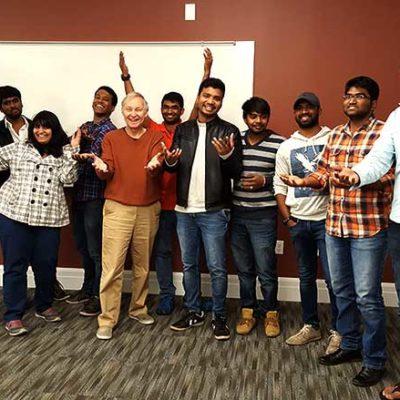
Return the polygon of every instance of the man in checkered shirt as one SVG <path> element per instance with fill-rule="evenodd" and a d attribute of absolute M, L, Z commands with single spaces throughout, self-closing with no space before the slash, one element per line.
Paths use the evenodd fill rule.
<path fill-rule="evenodd" d="M 387 246 L 387 231 L 394 177 L 392 169 L 375 183 L 353 190 L 339 181 L 338 174 L 343 167 L 351 167 L 361 161 L 369 152 L 385 124 L 374 117 L 379 91 L 379 85 L 371 78 L 360 76 L 346 82 L 343 104 L 344 111 L 349 120 L 346 124 L 336 127 L 331 133 L 316 172 L 304 178 L 283 175 L 282 179 L 290 186 L 305 186 L 321 189 L 329 187 L 330 193 L 326 223 L 326 243 L 333 290 L 336 296 L 338 309 L 337 329 L 343 338 L 340 348 L 334 353 L 320 357 L 319 362 L 324 365 L 334 365 L 346 362 L 363 360 L 363 366 L 360 372 L 353 378 L 352 383 L 357 386 L 370 386 L 379 382 L 383 375 L 386 360 L 385 313 L 381 287 L 382 276 Z M 360 333 L 360 316 L 364 326 L 363 334 Z"/>
<path fill-rule="evenodd" d="M 95 173 L 91 160 L 83 159 L 79 160 L 79 177 L 74 187 L 74 199 L 72 208 L 73 231 L 76 244 L 81 256 L 84 269 L 84 280 L 81 290 L 66 301 L 72 304 L 85 303 L 79 315 L 90 317 L 100 314 L 99 288 L 102 269 L 101 255 L 102 251 L 102 215 L 103 211 L 105 182 L 100 180 Z M 93 113 L 93 120 L 87 122 L 81 126 L 83 137 L 81 144 L 81 153 L 92 153 L 101 156 L 101 146 L 104 138 L 107 133 L 116 129 L 115 125 L 110 121 L 110 115 L 114 110 L 118 100 L 115 91 L 107 86 L 101 86 L 96 90 L 92 105 Z"/>

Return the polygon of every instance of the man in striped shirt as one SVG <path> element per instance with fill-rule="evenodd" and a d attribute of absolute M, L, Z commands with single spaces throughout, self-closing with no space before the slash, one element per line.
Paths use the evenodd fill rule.
<path fill-rule="evenodd" d="M 293 176 L 281 176 L 282 181 L 291 186 L 307 186 L 319 189 L 329 186 L 330 193 L 326 225 L 326 245 L 333 290 L 336 297 L 338 311 L 337 328 L 342 337 L 341 346 L 336 352 L 318 358 L 322 365 L 334 365 L 346 362 L 363 361 L 363 367 L 351 382 L 357 386 L 370 386 L 376 384 L 383 376 L 386 359 L 385 314 L 381 288 L 382 275 L 387 245 L 386 240 L 389 214 L 394 176 L 392 169 L 375 183 L 351 190 L 339 180 L 338 171 L 345 167 L 350 168 L 361 161 L 369 152 L 380 135 L 384 123 L 375 119 L 374 114 L 379 94 L 379 85 L 369 77 L 360 76 L 346 82 L 343 104 L 344 111 L 349 120 L 346 124 L 336 127 L 329 138 L 316 172 L 305 178 Z M 360 316 L 364 326 L 363 335 L 360 331 Z"/>
<path fill-rule="evenodd" d="M 277 234 L 277 204 L 273 191 L 273 178 L 275 170 L 275 159 L 278 148 L 285 139 L 267 128 L 270 115 L 270 107 L 267 101 L 261 98 L 253 97 L 245 102 L 242 107 L 244 120 L 248 128 L 242 135 L 243 159 L 243 173 L 241 179 L 234 182 L 231 242 L 235 266 L 237 270 L 240 284 L 241 309 L 241 317 L 236 327 L 237 334 L 248 334 L 256 324 L 255 313 L 265 316 L 265 334 L 269 337 L 277 337 L 280 333 L 277 298 L 278 284 L 275 249 Z M 258 276 L 263 296 L 263 300 L 258 306 L 256 296 L 256 280 Z"/>

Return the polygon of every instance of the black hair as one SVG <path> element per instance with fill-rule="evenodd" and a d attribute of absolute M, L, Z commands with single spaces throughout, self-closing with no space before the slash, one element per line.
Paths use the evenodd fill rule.
<path fill-rule="evenodd" d="M 107 92 L 112 97 L 111 102 L 114 107 L 117 105 L 118 101 L 118 97 L 116 93 L 111 87 L 107 86 L 101 86 L 95 91 L 95 95 L 101 90 L 103 90 Z"/>
<path fill-rule="evenodd" d="M 8 98 L 15 97 L 19 98 L 21 101 L 21 95 L 20 91 L 16 88 L 11 86 L 3 86 L 1 87 L 0 88 L 0 105 L 3 101 L 3 100 Z"/>
<path fill-rule="evenodd" d="M 45 110 L 40 112 L 34 117 L 32 121 L 29 125 L 28 132 L 28 141 L 38 150 L 41 155 L 46 154 L 51 155 L 55 157 L 60 157 L 63 153 L 63 146 L 69 143 L 69 139 L 67 135 L 63 129 L 57 116 L 53 113 Z M 33 129 L 40 126 L 46 128 L 50 128 L 52 131 L 52 136 L 48 144 L 43 145 L 38 143 L 33 133 Z"/>
<path fill-rule="evenodd" d="M 181 108 L 185 107 L 184 106 L 184 100 L 181 94 L 176 92 L 169 92 L 163 96 L 161 103 L 161 107 L 163 105 L 164 101 L 169 101 L 173 102 L 178 103 Z"/>
<path fill-rule="evenodd" d="M 205 88 L 210 87 L 221 90 L 224 97 L 225 93 L 225 85 L 223 81 L 217 78 L 208 78 L 201 82 L 201 83 L 198 90 L 198 95 L 200 95 L 201 91 Z"/>
<path fill-rule="evenodd" d="M 345 88 L 345 95 L 351 87 L 357 87 L 365 89 L 368 93 L 372 101 L 373 100 L 377 100 L 379 96 L 380 91 L 378 83 L 373 79 L 369 77 L 365 76 L 359 76 L 351 79 L 346 83 Z"/>
<path fill-rule="evenodd" d="M 253 97 L 247 100 L 246 100 L 242 106 L 243 114 L 243 118 L 246 118 L 248 114 L 255 112 L 260 114 L 263 115 L 270 116 L 271 111 L 269 103 L 264 99 L 259 97 Z"/>

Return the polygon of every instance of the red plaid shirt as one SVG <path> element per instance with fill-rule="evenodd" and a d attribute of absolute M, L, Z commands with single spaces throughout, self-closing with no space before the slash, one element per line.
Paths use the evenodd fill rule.
<path fill-rule="evenodd" d="M 329 235 L 340 237 L 361 238 L 373 236 L 383 229 L 387 228 L 393 189 L 394 175 L 393 168 L 381 178 L 379 188 L 374 184 L 368 185 L 359 189 L 346 189 L 333 186 L 329 181 L 330 168 L 334 166 L 348 167 L 350 168 L 361 161 L 371 149 L 374 143 L 378 138 L 384 125 L 382 121 L 371 118 L 368 124 L 352 134 L 349 128 L 349 124 L 341 125 L 332 130 L 325 148 L 323 152 L 316 171 L 312 176 L 318 178 L 323 185 L 329 183 L 330 193 L 326 223 L 326 230 Z"/>

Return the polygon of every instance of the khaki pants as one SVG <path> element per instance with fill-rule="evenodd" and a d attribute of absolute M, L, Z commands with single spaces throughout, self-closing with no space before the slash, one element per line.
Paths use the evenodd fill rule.
<path fill-rule="evenodd" d="M 118 321 L 120 310 L 124 268 L 127 252 L 130 250 L 133 263 L 132 268 L 132 296 L 129 309 L 129 315 L 134 316 L 147 312 L 147 308 L 145 304 L 148 292 L 148 282 L 150 258 L 155 236 L 158 228 L 160 209 L 160 203 L 157 202 L 149 206 L 129 206 L 110 200 L 106 200 L 103 211 L 103 235 L 102 258 L 102 273 L 100 287 L 100 299 L 102 312 L 98 318 L 99 327 L 104 326 L 114 327 Z"/>

